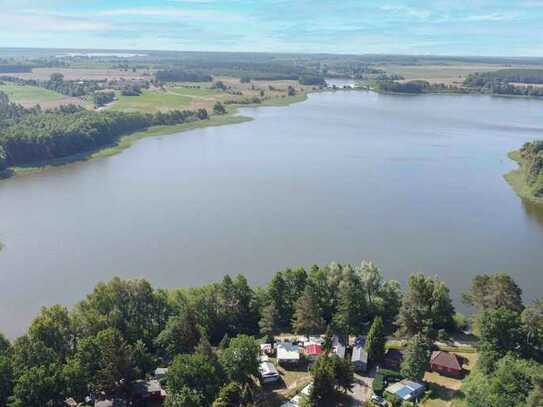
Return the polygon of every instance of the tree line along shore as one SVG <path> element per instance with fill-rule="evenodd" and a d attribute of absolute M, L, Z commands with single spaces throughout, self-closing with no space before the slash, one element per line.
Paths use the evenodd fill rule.
<path fill-rule="evenodd" d="M 446 284 L 435 277 L 412 274 L 404 290 L 397 281 L 385 280 L 377 265 L 364 262 L 356 266 L 332 263 L 323 267 L 289 269 L 276 273 L 266 287 L 251 287 L 244 276 L 225 276 L 222 281 L 195 288 L 157 289 L 144 280 L 122 280 L 118 278 L 97 285 L 93 292 L 71 309 L 58 305 L 42 308 L 24 335 L 11 342 L 0 336 L 0 404 L 12 407 L 80 405 L 96 406 L 130 402 L 134 405 L 199 406 L 278 406 L 288 402 L 294 388 L 265 384 L 262 362 L 271 371 L 278 368 L 284 380 L 293 375 L 305 385 L 311 383 L 296 401 L 307 406 L 349 405 L 355 383 L 354 376 L 359 367 L 336 350 L 337 341 L 346 344 L 353 357 L 357 346 L 366 354 L 365 367 L 358 372 L 362 377 L 379 368 L 372 387 L 375 394 L 384 394 L 390 406 L 414 406 L 440 394 L 438 386 L 427 383 L 428 370 L 434 370 L 435 351 L 441 350 L 445 358 L 452 351 L 476 352 L 478 361 L 454 393 L 455 406 L 481 407 L 540 406 L 543 393 L 543 299 L 524 305 L 521 290 L 509 275 L 500 273 L 475 277 L 471 288 L 462 299 L 473 310 L 469 318 L 456 313 Z M 294 346 L 308 338 L 316 338 L 302 356 L 306 363 L 280 369 L 274 356 L 269 360 L 260 349 L 275 350 L 278 343 Z M 383 389 L 398 379 L 401 387 L 419 385 L 426 391 L 411 399 L 402 398 Z M 393 366 L 387 364 L 387 350 L 391 348 L 401 350 L 404 360 Z M 471 337 L 468 347 L 457 347 L 466 337 Z M 302 335 L 306 339 L 285 340 L 294 335 Z M 352 344 L 347 338 L 365 338 Z"/>
<path fill-rule="evenodd" d="M 508 173 L 505 177 L 518 195 L 524 198 L 539 204 L 543 203 L 543 140 L 523 144 L 522 148 L 509 154 L 510 158 L 518 163 L 519 168 Z"/>
<path fill-rule="evenodd" d="M 98 156 L 97 151 L 109 147 L 108 154 L 118 150 L 115 146 L 121 144 L 123 137 L 139 131 L 138 137 L 177 131 L 191 128 L 234 123 L 248 119 L 235 116 L 236 106 L 249 105 L 281 105 L 304 100 L 309 89 L 288 84 L 280 87 L 269 85 L 265 87 L 251 85 L 246 96 L 231 83 L 217 80 L 206 85 L 198 83 L 165 85 L 161 82 L 122 81 L 116 84 L 117 90 L 103 91 L 99 86 L 106 86 L 100 81 L 66 81 L 61 74 L 53 74 L 49 80 L 41 81 L 7 78 L 23 86 L 40 86 L 71 95 L 92 94 L 96 109 L 89 109 L 76 104 L 62 105 L 55 108 L 43 109 L 38 105 L 28 107 L 12 102 L 6 94 L 0 90 L 0 172 L 5 176 L 12 174 L 14 168 L 28 167 L 32 168 Z M 211 77 L 187 75 L 177 71 L 159 71 L 156 75 L 178 80 L 187 79 L 209 82 Z M 193 110 L 177 108 L 185 99 L 205 101 L 204 105 L 192 104 Z M 117 105 L 107 106 L 119 97 L 125 98 Z M 150 86 L 154 86 L 153 90 L 146 91 Z"/>

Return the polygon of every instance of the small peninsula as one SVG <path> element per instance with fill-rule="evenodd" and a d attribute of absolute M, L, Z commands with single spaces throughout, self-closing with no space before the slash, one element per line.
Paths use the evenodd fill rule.
<path fill-rule="evenodd" d="M 510 172 L 505 175 L 506 180 L 520 197 L 524 198 L 537 203 L 543 204 L 543 140 L 525 143 L 523 147 L 518 150 L 514 151 L 509 154 L 510 158 L 519 164 L 519 168 Z"/>

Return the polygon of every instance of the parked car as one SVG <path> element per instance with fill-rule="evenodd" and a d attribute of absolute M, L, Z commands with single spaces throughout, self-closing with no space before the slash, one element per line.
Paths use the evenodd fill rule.
<path fill-rule="evenodd" d="M 372 395 L 371 400 L 373 403 L 378 405 L 382 407 L 386 407 L 388 406 L 388 402 L 381 397 L 377 395 L 373 394 L 375 395 Z"/>

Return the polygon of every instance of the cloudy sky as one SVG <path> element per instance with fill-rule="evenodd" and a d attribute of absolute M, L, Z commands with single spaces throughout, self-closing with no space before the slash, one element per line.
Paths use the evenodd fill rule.
<path fill-rule="evenodd" d="M 195 50 L 358 53 L 392 53 L 458 55 L 534 56 L 543 56 L 543 0 L 423 0 L 413 1 L 389 0 L 113 0 L 0 0 L 0 47 L 42 47 L 120 49 Z"/>

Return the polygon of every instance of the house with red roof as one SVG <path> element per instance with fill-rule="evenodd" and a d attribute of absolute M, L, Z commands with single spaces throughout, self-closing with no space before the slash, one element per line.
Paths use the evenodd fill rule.
<path fill-rule="evenodd" d="M 461 363 L 459 359 L 455 354 L 443 351 L 434 351 L 431 357 L 430 364 L 431 370 L 445 376 L 457 377 L 461 376 L 462 372 L 462 367 Z"/>

